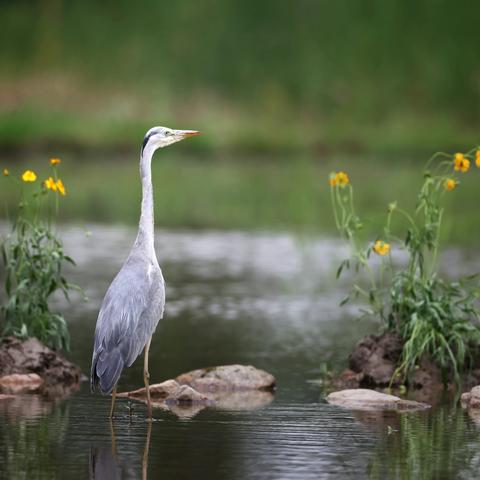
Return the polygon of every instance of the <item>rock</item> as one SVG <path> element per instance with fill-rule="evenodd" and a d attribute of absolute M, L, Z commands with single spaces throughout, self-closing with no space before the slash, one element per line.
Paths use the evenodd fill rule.
<path fill-rule="evenodd" d="M 153 407 L 161 409 L 167 409 L 181 417 L 191 417 L 207 406 L 214 406 L 221 409 L 238 410 L 250 410 L 267 405 L 273 400 L 274 377 L 266 372 L 250 366 L 233 365 L 194 370 L 180 376 L 175 380 L 170 379 L 158 384 L 150 384 L 150 393 Z M 129 392 L 118 393 L 118 397 L 126 397 L 141 401 L 146 403 L 146 389 L 142 388 Z"/>
<path fill-rule="evenodd" d="M 398 410 L 402 411 L 421 410 L 431 407 L 426 404 L 399 398 L 399 397 L 367 389 L 347 389 L 329 394 L 326 399 L 329 403 L 354 410 Z"/>
<path fill-rule="evenodd" d="M 200 392 L 205 393 L 211 393 L 231 391 L 254 390 L 272 390 L 275 386 L 275 378 L 270 374 L 252 366 L 234 365 L 223 366 L 199 369 L 181 375 L 176 378 L 178 383 L 188 385 Z"/>
<path fill-rule="evenodd" d="M 349 357 L 350 370 L 345 371 L 334 379 L 333 384 L 338 387 L 375 387 L 398 386 L 407 383 L 411 389 L 436 389 L 443 386 L 443 380 L 440 369 L 430 359 L 423 357 L 416 368 L 408 378 L 392 378 L 396 369 L 399 365 L 403 347 L 403 342 L 400 336 L 394 332 L 387 332 L 381 335 L 369 335 L 359 342 Z"/>
<path fill-rule="evenodd" d="M 16 374 L 27 374 L 34 373 L 39 375 L 44 381 L 43 389 L 60 384 L 64 386 L 75 385 L 79 383 L 81 374 L 80 369 L 65 359 L 58 353 L 48 348 L 35 338 L 31 338 L 24 341 L 13 337 L 7 337 L 0 342 L 0 376 Z"/>
<path fill-rule="evenodd" d="M 170 379 L 158 384 L 149 385 L 150 394 L 152 401 L 162 400 L 174 394 L 181 386 L 174 380 Z M 146 388 L 141 388 L 133 391 L 118 393 L 117 396 L 120 397 L 130 397 L 141 398 L 146 399 Z"/>
<path fill-rule="evenodd" d="M 466 392 L 461 395 L 461 403 L 463 408 L 472 409 L 476 409 L 480 408 L 480 385 L 472 388 L 470 392 Z"/>
<path fill-rule="evenodd" d="M 443 381 L 441 372 L 435 363 L 428 359 L 429 358 L 422 357 L 418 365 L 409 379 L 409 385 L 415 389 L 425 389 L 430 390 L 435 389 L 439 386 L 443 386 Z"/>
<path fill-rule="evenodd" d="M 332 383 L 333 387 L 338 389 L 359 388 L 364 377 L 364 372 L 356 373 L 349 369 L 345 369 L 337 376 L 333 378 Z"/>
<path fill-rule="evenodd" d="M 0 377 L 0 386 L 2 390 L 11 393 L 18 393 L 38 390 L 42 385 L 44 383 L 42 378 L 38 374 L 32 373 L 30 374 L 15 374 L 7 375 Z"/>
<path fill-rule="evenodd" d="M 149 385 L 150 395 L 152 403 L 157 407 L 165 405 L 163 403 L 180 404 L 205 403 L 212 401 L 208 397 L 200 393 L 187 385 L 181 385 L 174 380 L 170 379 L 158 384 Z M 122 392 L 117 394 L 118 397 L 125 397 L 132 398 L 146 402 L 147 400 L 146 387 L 129 392 Z"/>
<path fill-rule="evenodd" d="M 387 332 L 382 335 L 369 335 L 359 342 L 349 358 L 350 369 L 355 373 L 362 373 L 361 386 L 375 385 L 374 386 L 388 386 L 397 366 L 403 349 L 403 342 L 400 336 L 393 332 Z"/>
<path fill-rule="evenodd" d="M 476 424 L 480 424 L 480 385 L 479 385 L 472 388 L 470 392 L 466 392 L 461 395 L 461 404 L 463 408 L 467 410 L 469 415 Z"/>
<path fill-rule="evenodd" d="M 191 387 L 187 385 L 183 385 L 166 398 L 166 403 L 169 404 L 185 405 L 198 404 L 208 404 L 213 403 L 211 399 L 197 391 Z"/>

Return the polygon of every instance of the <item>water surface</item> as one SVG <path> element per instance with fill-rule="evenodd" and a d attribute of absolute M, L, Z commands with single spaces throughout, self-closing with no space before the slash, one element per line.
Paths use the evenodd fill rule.
<path fill-rule="evenodd" d="M 451 401 L 439 402 L 431 411 L 405 414 L 350 412 L 325 403 L 321 389 L 311 381 L 319 378 L 325 365 L 340 368 L 357 339 L 374 328 L 372 323 L 355 321 L 355 307 L 337 308 L 346 290 L 334 281 L 334 268 L 344 253 L 334 239 L 300 239 L 287 235 L 210 232 L 204 233 L 157 231 L 156 249 L 167 283 L 167 309 L 152 343 L 150 368 L 152 381 L 158 382 L 198 367 L 234 363 L 252 364 L 276 375 L 278 387 L 273 401 L 249 405 L 244 409 L 209 409 L 178 416 L 171 412 L 155 411 L 155 420 L 150 427 L 145 421 L 145 407 L 120 399 L 113 428 L 107 418 L 109 399 L 90 394 L 86 383 L 66 399 L 43 399 L 34 395 L 0 403 L 0 478 L 51 479 L 120 478 L 231 479 L 390 478 L 475 478 L 480 465 L 480 435 L 477 425 Z M 78 260 L 78 268 L 71 272 L 71 279 L 84 287 L 89 300 L 86 304 L 76 297 L 69 306 L 60 298 L 54 299 L 69 321 L 72 338 L 71 358 L 88 375 L 96 316 L 106 288 L 127 255 L 135 235 L 135 229 L 94 225 L 84 228 L 71 227 L 64 235 L 66 250 Z M 120 389 L 138 388 L 142 383 L 142 363 L 139 359 L 122 377 Z M 446 255 L 447 267 L 461 272 L 472 266 L 472 258 L 453 250 Z"/>

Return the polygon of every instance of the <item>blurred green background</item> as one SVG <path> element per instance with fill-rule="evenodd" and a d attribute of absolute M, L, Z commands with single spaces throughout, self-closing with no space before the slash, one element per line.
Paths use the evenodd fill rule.
<path fill-rule="evenodd" d="M 60 156 L 68 193 L 61 214 L 65 221 L 137 222 L 140 186 L 136 176 L 138 153 L 144 132 L 153 125 L 200 129 L 204 135 L 158 153 L 154 169 L 157 223 L 166 227 L 292 229 L 299 231 L 332 231 L 332 220 L 329 206 L 328 173 L 335 168 L 349 171 L 369 233 L 379 230 L 386 203 L 395 200 L 413 206 L 416 187 L 420 184 L 423 163 L 435 150 L 464 151 L 478 144 L 480 111 L 479 3 L 468 1 L 426 0 L 381 1 L 267 0 L 191 0 L 165 1 L 21 0 L 0 2 L 0 163 L 18 173 L 27 166 L 47 175 L 49 156 Z M 445 231 L 446 241 L 473 243 L 480 230 L 476 215 L 479 172 L 473 170 L 447 200 L 453 213 Z M 16 192 L 2 180 L 0 202 L 14 205 Z"/>

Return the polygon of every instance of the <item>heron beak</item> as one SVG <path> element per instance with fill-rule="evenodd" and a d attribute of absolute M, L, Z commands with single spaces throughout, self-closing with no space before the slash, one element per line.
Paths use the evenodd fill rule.
<path fill-rule="evenodd" d="M 176 134 L 182 137 L 182 138 L 186 138 L 200 135 L 200 133 L 199 131 L 189 130 L 176 130 Z"/>

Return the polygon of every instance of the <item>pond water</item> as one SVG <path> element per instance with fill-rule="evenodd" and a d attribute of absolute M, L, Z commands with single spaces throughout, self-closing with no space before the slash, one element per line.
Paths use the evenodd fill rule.
<path fill-rule="evenodd" d="M 151 347 L 150 371 L 152 382 L 159 382 L 198 367 L 234 363 L 251 364 L 275 374 L 278 386 L 272 401 L 253 402 L 236 409 L 206 409 L 184 416 L 156 409 L 152 425 L 145 422 L 145 406 L 119 399 L 113 426 L 108 419 L 109 399 L 89 392 L 88 383 L 65 399 L 47 399 L 32 395 L 0 403 L 0 478 L 27 479 L 127 479 L 144 478 L 207 479 L 414 478 L 476 478 L 480 467 L 480 428 L 453 401 L 439 401 L 431 410 L 417 413 L 364 413 L 347 411 L 325 403 L 322 391 L 314 381 L 320 377 L 324 366 L 341 368 L 354 343 L 375 325 L 355 320 L 355 307 L 337 307 L 346 290 L 334 280 L 334 267 L 345 252 L 332 239 L 301 239 L 286 235 L 209 232 L 174 232 L 158 230 L 156 236 L 156 249 L 167 283 L 167 305 L 165 318 L 160 322 Z M 64 235 L 66 249 L 78 262 L 78 267 L 69 274 L 72 280 L 83 286 L 90 301 L 74 298 L 70 306 L 60 298 L 54 300 L 68 319 L 72 338 L 70 357 L 88 375 L 97 312 L 106 288 L 127 255 L 135 235 L 135 229 L 94 225 L 84 228 L 70 227 Z M 139 359 L 122 377 L 120 390 L 142 387 L 142 363 Z M 451 251 L 447 256 L 453 268 L 462 270 L 473 263 L 460 251 Z"/>

